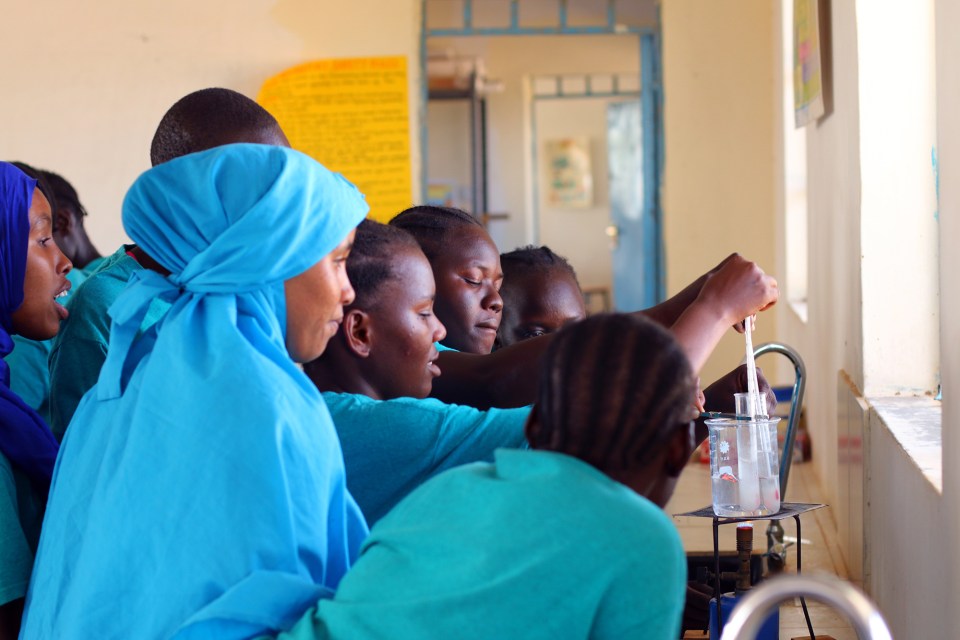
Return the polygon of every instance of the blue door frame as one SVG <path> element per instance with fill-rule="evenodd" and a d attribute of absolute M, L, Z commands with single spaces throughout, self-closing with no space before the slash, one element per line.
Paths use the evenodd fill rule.
<path fill-rule="evenodd" d="M 607 0 L 606 23 L 599 25 L 568 25 L 566 0 L 558 0 L 558 25 L 550 27 L 525 27 L 519 24 L 519 0 L 510 0 L 510 25 L 502 27 L 473 27 L 473 0 L 463 0 L 462 25 L 457 28 L 429 29 L 427 25 L 427 0 L 421 0 L 421 123 L 426 122 L 426 108 L 428 95 L 427 64 L 427 38 L 434 37 L 544 35 L 621 35 L 630 34 L 639 36 L 641 69 L 641 102 L 644 198 L 644 249 L 642 257 L 644 280 L 644 306 L 650 306 L 665 299 L 665 273 L 662 234 L 662 211 L 660 195 L 664 162 L 662 107 L 663 103 L 660 29 L 622 25 L 617 23 L 616 4 L 614 0 Z M 422 192 L 427 193 L 427 127 L 422 123 L 420 132 Z"/>

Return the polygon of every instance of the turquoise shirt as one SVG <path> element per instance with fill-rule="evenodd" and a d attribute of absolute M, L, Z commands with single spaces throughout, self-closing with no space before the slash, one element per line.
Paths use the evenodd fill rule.
<path fill-rule="evenodd" d="M 323 396 L 332 416 L 342 446 L 347 476 L 347 485 L 371 526 L 416 487 L 440 472 L 469 462 L 492 461 L 494 449 L 504 447 L 526 447 L 524 425 L 530 412 L 529 408 L 479 410 L 466 406 L 447 404 L 435 399 L 400 398 L 382 401 L 356 394 L 325 392 Z"/>
<path fill-rule="evenodd" d="M 494 464 L 476 463 L 441 474 L 411 494 L 374 527 L 354 568 L 344 578 L 333 600 L 321 601 L 281 638 L 299 640 L 311 638 L 399 640 L 429 638 L 485 639 L 498 638 L 564 638 L 673 640 L 679 637 L 686 582 L 685 558 L 677 530 L 660 508 L 578 459 L 552 452 L 499 450 Z"/>
<path fill-rule="evenodd" d="M 23 598 L 26 594 L 43 515 L 43 501 L 33 484 L 23 475 L 11 467 L 6 457 L 0 454 L 0 605 Z"/>
<path fill-rule="evenodd" d="M 49 358 L 50 386 L 49 423 L 55 436 L 62 440 L 64 433 L 84 394 L 96 383 L 106 357 L 110 331 L 110 320 L 107 310 L 126 287 L 131 275 L 143 269 L 134 259 L 126 254 L 130 246 L 122 246 L 112 255 L 104 259 L 99 268 L 86 279 L 72 295 L 67 305 L 70 315 L 61 325 L 60 332 L 54 339 Z M 141 332 L 156 323 L 167 311 L 169 303 L 158 299 L 153 302 L 141 326 Z"/>
<path fill-rule="evenodd" d="M 46 422 L 50 423 L 49 395 L 50 387 L 50 379 L 48 361 L 54 339 L 41 341 L 31 340 L 22 336 L 12 336 L 15 346 L 14 351 L 5 358 L 10 367 L 11 377 L 10 389 L 18 395 L 31 407 L 37 411 Z M 101 263 L 102 257 L 92 261 L 83 269 L 74 268 L 66 276 L 73 286 L 61 303 L 67 304 L 72 294 Z"/>

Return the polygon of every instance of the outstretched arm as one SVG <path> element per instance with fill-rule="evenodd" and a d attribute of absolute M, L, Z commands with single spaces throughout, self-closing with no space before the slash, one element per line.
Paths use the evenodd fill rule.
<path fill-rule="evenodd" d="M 531 404 L 536 400 L 541 359 L 555 334 L 548 334 L 517 343 L 486 355 L 441 351 L 437 361 L 442 374 L 434 380 L 431 396 L 448 403 L 469 405 L 484 410 L 494 407 L 503 408 L 519 407 Z"/>
<path fill-rule="evenodd" d="M 467 354 L 447 351 L 441 352 L 437 361 L 442 373 L 434 382 L 431 396 L 449 403 L 463 404 L 479 408 L 523 406 L 535 402 L 538 385 L 540 361 L 551 341 L 553 333 L 512 345 L 488 355 Z M 778 294 L 776 280 L 765 274 L 756 264 L 733 254 L 723 262 L 715 272 L 708 274 L 694 299 L 670 328 L 685 350 L 695 373 L 699 371 L 725 331 L 748 316 L 773 304 Z"/>

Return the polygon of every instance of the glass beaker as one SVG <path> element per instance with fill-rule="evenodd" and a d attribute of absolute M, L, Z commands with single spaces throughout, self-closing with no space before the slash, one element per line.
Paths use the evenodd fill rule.
<path fill-rule="evenodd" d="M 780 509 L 779 464 L 779 454 L 777 438 L 777 425 L 780 417 L 760 417 L 734 419 L 726 418 L 706 420 L 709 432 L 713 511 L 717 516 L 738 517 L 764 516 L 777 513 Z"/>

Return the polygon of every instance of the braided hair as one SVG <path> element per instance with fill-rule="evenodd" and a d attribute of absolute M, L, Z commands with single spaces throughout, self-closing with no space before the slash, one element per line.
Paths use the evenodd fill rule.
<path fill-rule="evenodd" d="M 635 468 L 654 458 L 677 427 L 689 419 L 694 391 L 694 380 L 689 363 L 682 349 L 669 332 L 648 319 L 632 314 L 599 314 L 568 327 L 557 333 L 546 353 L 542 364 L 537 407 L 539 426 L 530 443 L 533 448 L 556 451 L 577 457 L 606 472 Z"/>
<path fill-rule="evenodd" d="M 419 245 L 412 235 L 400 228 L 365 219 L 357 228 L 352 248 L 346 262 L 347 275 L 355 293 L 355 299 L 350 308 L 372 308 L 376 303 L 376 294 L 380 286 L 394 275 L 390 259 L 404 249 L 420 250 Z"/>
<path fill-rule="evenodd" d="M 535 271 L 546 272 L 556 269 L 568 274 L 579 287 L 579 282 L 575 271 L 566 258 L 558 255 L 546 246 L 540 246 L 528 245 L 500 255 L 501 267 L 504 273 L 504 282 L 506 287 L 511 275 L 516 276 Z"/>
<path fill-rule="evenodd" d="M 272 129 L 281 130 L 275 118 L 256 102 L 238 92 L 223 88 L 208 88 L 193 92 L 177 101 L 163 116 L 152 140 L 150 152 L 151 164 L 155 166 L 178 157 L 240 140 L 241 134 Z"/>
<path fill-rule="evenodd" d="M 55 202 L 51 204 L 55 210 L 59 210 L 65 206 L 73 217 L 78 220 L 82 219 L 87 213 L 80 201 L 77 193 L 75 189 L 67 180 L 57 173 L 45 170 L 38 170 L 38 173 L 44 178 L 51 189 Z"/>
<path fill-rule="evenodd" d="M 432 264 L 440 253 L 441 245 L 452 230 L 468 226 L 475 226 L 483 228 L 482 224 L 470 214 L 458 208 L 427 205 L 419 205 L 407 209 L 399 214 L 389 221 L 390 226 L 397 227 L 408 232 L 416 239 L 427 258 Z"/>

